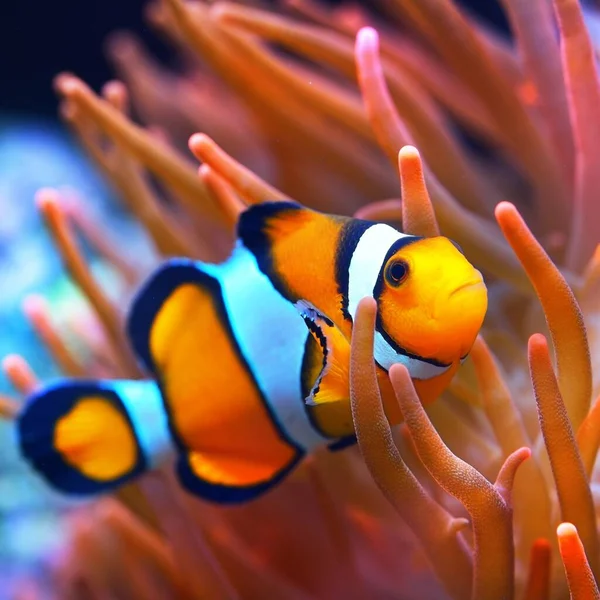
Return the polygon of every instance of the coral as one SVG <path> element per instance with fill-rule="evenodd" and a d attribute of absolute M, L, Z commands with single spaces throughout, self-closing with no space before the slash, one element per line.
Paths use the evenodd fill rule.
<path fill-rule="evenodd" d="M 291 0 L 271 11 L 256 5 L 158 0 L 148 6 L 148 20 L 182 51 L 182 71 L 178 75 L 157 64 L 134 38 L 120 33 L 108 46 L 121 82 L 109 82 L 98 96 L 71 73 L 56 78 L 60 112 L 153 243 L 157 259 L 178 255 L 221 261 L 232 247 L 236 217 L 249 203 L 292 198 L 317 209 L 395 223 L 411 234 L 451 236 L 487 278 L 490 309 L 470 356 L 443 397 L 424 410 L 403 367 L 393 367 L 389 376 L 405 423 L 392 429 L 385 417 L 371 357 L 375 302 L 362 301 L 352 337 L 351 405 L 359 446 L 336 454 L 317 452 L 273 492 L 247 505 L 222 508 L 186 496 L 166 466 L 109 497 L 71 511 L 64 523 L 68 536 L 63 555 L 49 564 L 56 598 L 451 598 L 459 600 L 598 598 L 598 470 L 595 466 L 600 434 L 600 362 L 600 219 L 598 215 L 600 98 L 594 46 L 578 0 L 502 0 L 515 40 L 514 46 L 448 0 L 382 0 L 372 12 L 358 5 L 331 9 L 310 0 Z M 36 200 L 66 268 L 93 308 L 101 336 L 75 331 L 89 352 L 83 359 L 70 347 L 41 298 L 31 297 L 23 306 L 37 333 L 66 375 L 142 377 L 122 332 L 122 319 L 128 295 L 143 275 L 127 254 L 108 243 L 109 234 L 87 218 L 84 205 L 51 190 L 41 190 Z M 126 289 L 122 302 L 109 298 L 90 271 L 76 243 L 78 231 L 118 272 Z M 24 359 L 16 354 L 4 360 L 5 373 L 22 396 L 40 384 Z M 18 399 L 0 397 L 0 413 L 10 420 L 18 411 Z M 39 598 L 34 583 L 25 582 L 18 598 Z M 147 128 L 133 122 L 129 102 Z"/>

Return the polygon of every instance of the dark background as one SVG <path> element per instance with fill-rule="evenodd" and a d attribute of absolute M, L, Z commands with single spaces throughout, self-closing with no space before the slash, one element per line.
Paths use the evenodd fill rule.
<path fill-rule="evenodd" d="M 111 77 L 111 69 L 104 56 L 104 42 L 110 33 L 120 29 L 135 30 L 154 52 L 165 52 L 157 38 L 143 20 L 143 8 L 147 0 L 4 0 L 0 9 L 0 116 L 9 112 L 55 116 L 57 103 L 52 90 L 52 77 L 61 71 L 66 70 L 76 73 L 96 89 Z M 468 5 L 491 20 L 498 22 L 501 17 L 501 12 L 494 0 L 465 0 L 461 3 Z"/>

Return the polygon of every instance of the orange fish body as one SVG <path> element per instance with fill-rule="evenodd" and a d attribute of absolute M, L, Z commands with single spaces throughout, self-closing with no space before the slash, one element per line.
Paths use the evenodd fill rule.
<path fill-rule="evenodd" d="M 482 277 L 447 238 L 424 239 L 405 235 L 386 225 L 318 213 L 293 203 L 264 203 L 242 213 L 238 229 L 239 240 L 230 258 L 219 266 L 174 258 L 161 267 L 142 288 L 129 313 L 128 332 L 135 352 L 154 380 L 142 382 L 63 382 L 33 395 L 18 422 L 23 454 L 53 485 L 71 493 L 95 493 L 111 488 L 160 463 L 175 448 L 180 481 L 193 493 L 222 503 L 253 499 L 276 483 L 317 446 L 343 447 L 353 436 L 348 376 L 352 323 L 360 298 L 371 295 L 379 302 L 374 351 L 384 398 L 391 398 L 386 372 L 393 363 L 402 362 L 410 371 L 422 401 L 429 402 L 441 393 L 470 349 L 483 320 L 487 304 Z M 112 444 L 127 449 L 120 458 L 103 448 L 103 431 L 110 428 Z M 392 401 L 385 407 L 393 423 L 401 419 Z"/>

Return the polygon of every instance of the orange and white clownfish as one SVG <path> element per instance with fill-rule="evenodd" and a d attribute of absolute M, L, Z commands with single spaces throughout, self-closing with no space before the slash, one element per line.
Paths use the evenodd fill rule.
<path fill-rule="evenodd" d="M 482 324 L 487 306 L 487 292 L 481 276 L 455 244 L 445 237 L 424 238 L 403 234 L 388 225 L 319 213 L 291 202 L 269 202 L 251 207 L 240 215 L 237 243 L 229 259 L 217 266 L 186 259 L 170 259 L 147 280 L 131 307 L 127 329 L 135 353 L 153 379 L 145 381 L 65 381 L 33 394 L 17 421 L 22 455 L 51 483 L 67 493 L 90 494 L 112 489 L 164 460 L 174 446 L 179 477 L 184 487 L 197 495 L 223 503 L 253 499 L 282 479 L 308 453 L 321 444 L 339 449 L 354 439 L 349 397 L 349 361 L 352 324 L 360 298 L 370 295 L 378 302 L 374 355 L 387 414 L 392 424 L 402 420 L 391 391 L 386 372 L 394 362 L 407 365 L 422 402 L 430 402 L 441 393 L 467 355 Z"/>

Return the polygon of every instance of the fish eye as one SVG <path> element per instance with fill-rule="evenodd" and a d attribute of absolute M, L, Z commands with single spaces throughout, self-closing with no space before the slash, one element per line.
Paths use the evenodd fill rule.
<path fill-rule="evenodd" d="M 395 260 L 389 264 L 386 270 L 385 277 L 389 284 L 393 286 L 397 286 L 401 284 L 406 278 L 408 274 L 409 270 L 408 264 L 404 261 L 400 260 Z"/>

